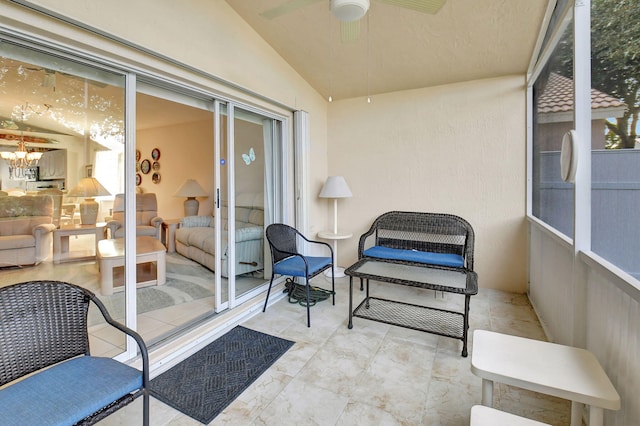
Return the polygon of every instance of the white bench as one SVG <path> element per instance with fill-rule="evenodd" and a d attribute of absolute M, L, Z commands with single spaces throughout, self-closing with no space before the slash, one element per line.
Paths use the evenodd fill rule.
<path fill-rule="evenodd" d="M 476 405 L 471 408 L 470 426 L 549 426 L 548 424 L 529 419 L 512 414 L 500 411 L 492 408 L 480 405 Z"/>
<path fill-rule="evenodd" d="M 572 401 L 571 426 L 582 426 L 583 404 L 589 405 L 589 426 L 603 426 L 603 408 L 614 410 L 620 409 L 620 397 L 594 355 L 589 350 L 482 330 L 475 330 L 473 334 L 473 347 L 471 365 L 471 371 L 482 379 L 482 404 L 489 407 L 493 406 L 493 382 L 495 381 L 537 392 L 567 399 Z"/>

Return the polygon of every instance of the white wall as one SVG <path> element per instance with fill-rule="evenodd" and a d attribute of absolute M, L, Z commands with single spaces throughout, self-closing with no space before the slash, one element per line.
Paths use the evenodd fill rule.
<path fill-rule="evenodd" d="M 353 193 L 353 198 L 339 200 L 339 231 L 353 233 L 355 237 L 339 243 L 340 264 L 348 265 L 357 259 L 358 237 L 368 229 L 375 217 L 384 212 L 392 210 L 439 212 L 459 215 L 470 222 L 476 232 L 475 265 L 481 287 L 524 293 L 526 289 L 525 186 L 525 99 L 524 79 L 520 76 L 505 77 L 374 96 L 370 105 L 362 98 L 333 102 L 329 108 L 329 175 L 344 175 Z M 322 187 L 323 178 L 311 181 L 312 192 L 318 193 Z M 332 204 L 325 201 L 325 213 L 332 221 Z"/>

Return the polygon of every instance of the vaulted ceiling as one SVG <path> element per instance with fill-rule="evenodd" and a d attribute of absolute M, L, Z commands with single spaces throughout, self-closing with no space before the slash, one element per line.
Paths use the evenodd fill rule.
<path fill-rule="evenodd" d="M 225 0 L 237 13 L 325 98 L 341 99 L 515 74 L 525 74 L 549 0 L 448 0 L 436 14 L 426 14 L 406 9 L 378 0 L 372 0 L 368 15 L 360 21 L 360 31 L 356 41 L 343 43 L 340 34 L 341 23 L 330 13 L 330 0 Z M 274 18 L 264 17 L 261 13 L 286 4 L 307 4 Z"/>

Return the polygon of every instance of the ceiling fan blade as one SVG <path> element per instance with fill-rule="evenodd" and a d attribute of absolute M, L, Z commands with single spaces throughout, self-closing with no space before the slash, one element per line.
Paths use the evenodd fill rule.
<path fill-rule="evenodd" d="M 274 19 L 285 14 L 289 13 L 301 8 L 320 1 L 322 0 L 290 0 L 278 6 L 270 9 L 259 14 L 266 19 Z"/>
<path fill-rule="evenodd" d="M 353 21 L 341 21 L 341 39 L 342 43 L 351 43 L 357 41 L 359 37 L 360 31 L 360 20 Z"/>
<path fill-rule="evenodd" d="M 380 2 L 388 4 L 423 13 L 430 14 L 435 14 L 439 11 L 446 1 L 447 0 L 377 0 Z"/>

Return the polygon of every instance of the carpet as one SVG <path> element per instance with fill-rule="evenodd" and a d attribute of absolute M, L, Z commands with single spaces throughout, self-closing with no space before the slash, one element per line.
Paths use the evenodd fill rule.
<path fill-rule="evenodd" d="M 139 314 L 148 312 L 208 297 L 214 297 L 214 273 L 201 265 L 177 254 L 167 254 L 166 259 L 166 284 L 159 286 L 150 286 L 137 289 L 137 310 Z M 124 292 L 117 292 L 109 296 L 104 296 L 99 293 L 99 276 L 94 277 L 97 295 L 105 305 L 113 318 L 122 322 L 124 318 Z M 89 325 L 104 322 L 98 313 L 90 311 L 89 316 Z"/>
<path fill-rule="evenodd" d="M 294 342 L 269 335 L 239 326 L 236 326 L 226 334 L 185 360 L 151 380 L 150 392 L 156 398 L 187 415 L 205 424 L 209 423 L 295 343 Z"/>
<path fill-rule="evenodd" d="M 153 311 L 214 296 L 214 286 L 215 276 L 214 272 L 196 262 L 186 258 L 177 253 L 166 255 L 166 284 L 159 286 L 150 286 L 137 289 L 137 310 L 139 314 Z M 83 273 L 82 277 L 93 276 L 90 280 L 84 279 L 83 286 L 93 290 L 105 305 L 113 318 L 119 321 L 124 321 L 124 292 L 116 292 L 109 296 L 100 295 L 99 284 L 99 275 L 88 270 Z M 236 276 L 236 294 L 239 295 L 251 290 L 265 282 L 264 278 L 251 274 Z M 90 311 L 89 325 L 103 322 L 101 314 Z M 222 301 L 227 300 L 227 279 L 222 277 Z M 87 264 L 84 268 L 98 268 L 92 264 Z M 73 278 L 70 282 L 74 282 Z"/>

